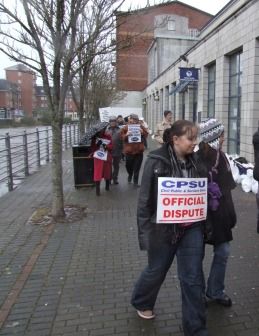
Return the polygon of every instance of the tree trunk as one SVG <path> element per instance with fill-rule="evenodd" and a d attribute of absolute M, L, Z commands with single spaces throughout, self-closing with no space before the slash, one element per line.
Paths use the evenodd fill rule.
<path fill-rule="evenodd" d="M 85 132 L 85 128 L 84 111 L 84 102 L 82 98 L 80 96 L 79 111 L 79 124 L 80 138 L 82 138 L 84 136 Z"/>
<path fill-rule="evenodd" d="M 53 120 L 52 125 L 52 182 L 53 193 L 52 198 L 52 215 L 55 220 L 65 217 L 64 207 L 63 184 L 63 179 L 62 156 L 62 127 L 59 122 Z"/>

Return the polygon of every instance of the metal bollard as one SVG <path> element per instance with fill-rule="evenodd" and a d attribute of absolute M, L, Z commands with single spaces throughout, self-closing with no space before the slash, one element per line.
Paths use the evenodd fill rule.
<path fill-rule="evenodd" d="M 28 155 L 28 151 L 27 134 L 25 129 L 23 136 L 23 147 L 24 163 L 24 172 L 25 176 L 28 176 L 29 174 L 29 164 Z"/>
<path fill-rule="evenodd" d="M 13 179 L 12 166 L 11 149 L 10 138 L 9 133 L 6 133 L 5 142 L 6 149 L 7 153 L 6 162 L 7 160 L 7 168 L 8 186 L 8 190 L 11 191 L 14 189 Z"/>
<path fill-rule="evenodd" d="M 36 148 L 37 160 L 37 164 L 39 168 L 41 165 L 40 158 L 41 160 L 40 155 L 40 140 L 39 131 L 37 127 L 36 130 Z"/>
<path fill-rule="evenodd" d="M 47 126 L 46 129 L 46 162 L 49 162 L 50 158 L 49 147 L 49 131 Z"/>

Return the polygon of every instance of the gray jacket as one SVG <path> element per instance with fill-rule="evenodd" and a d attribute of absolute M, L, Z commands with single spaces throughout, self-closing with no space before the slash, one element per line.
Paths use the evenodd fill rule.
<path fill-rule="evenodd" d="M 117 126 L 116 126 L 113 128 L 109 126 L 108 126 L 106 130 L 106 133 L 110 135 L 111 135 L 112 139 L 113 148 L 112 151 L 112 157 L 121 157 L 122 153 L 123 145 L 122 141 L 120 137 L 120 128 Z"/>

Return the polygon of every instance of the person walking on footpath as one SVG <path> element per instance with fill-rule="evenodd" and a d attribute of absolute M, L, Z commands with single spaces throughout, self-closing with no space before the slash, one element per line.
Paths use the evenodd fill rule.
<path fill-rule="evenodd" d="M 178 120 L 172 126 L 166 138 L 168 142 L 158 149 L 149 153 L 146 161 L 142 178 L 137 208 L 137 217 L 139 245 L 141 250 L 147 250 L 148 264 L 141 274 L 135 285 L 132 295 L 131 303 L 135 308 L 139 317 L 147 320 L 155 318 L 154 307 L 160 288 L 175 257 L 177 258 L 177 269 L 181 287 L 182 303 L 182 317 L 184 336 L 207 336 L 205 303 L 203 299 L 203 280 L 202 263 L 204 251 L 203 228 L 203 222 L 175 224 L 156 224 L 158 177 L 190 177 L 195 178 L 200 176 L 193 157 L 193 151 L 196 145 L 197 135 L 198 130 L 194 123 L 186 120 Z"/>
<path fill-rule="evenodd" d="M 221 305 L 228 307 L 232 306 L 232 300 L 225 292 L 225 278 L 227 263 L 230 252 L 230 242 L 233 238 L 232 234 L 232 230 L 236 223 L 236 215 L 231 192 L 236 187 L 232 174 L 229 162 L 226 156 L 222 150 L 222 146 L 224 141 L 224 125 L 215 119 L 209 118 L 199 124 L 201 140 L 197 154 L 200 166 L 204 165 L 207 173 L 208 181 L 208 209 L 205 234 L 205 239 L 206 243 L 213 245 L 213 250 L 214 254 L 208 278 L 206 291 L 204 290 L 208 302 L 213 301 Z M 204 279 L 204 288 L 206 286 Z"/>
<path fill-rule="evenodd" d="M 96 195 L 100 197 L 100 184 L 103 178 L 105 179 L 105 189 L 108 191 L 110 187 L 110 182 L 112 175 L 112 154 L 111 154 L 113 146 L 112 143 L 112 139 L 111 135 L 107 134 L 104 129 L 99 132 L 93 137 L 91 145 L 94 159 L 94 180 L 96 187 Z"/>
<path fill-rule="evenodd" d="M 112 138 L 112 146 L 113 144 L 112 151 L 112 163 L 113 167 L 112 176 L 113 184 L 117 185 L 119 183 L 118 180 L 119 171 L 122 152 L 122 141 L 120 135 L 120 128 L 117 124 L 117 120 L 116 116 L 111 116 L 109 119 L 109 124 L 106 130 L 106 134 L 109 134 Z"/>
<path fill-rule="evenodd" d="M 253 175 L 254 179 L 259 182 L 259 126 L 257 132 L 254 133 L 253 138 L 254 156 L 255 166 L 254 164 Z M 256 195 L 257 211 L 257 233 L 259 233 L 259 187 Z"/>
<path fill-rule="evenodd" d="M 164 118 L 162 122 L 158 124 L 157 123 L 156 129 L 154 135 L 154 139 L 157 141 L 160 146 L 163 145 L 163 134 L 166 129 L 171 128 L 173 122 L 172 121 L 172 112 L 168 110 L 167 110 L 165 111 L 164 112 Z"/>
<path fill-rule="evenodd" d="M 117 118 L 117 124 L 120 128 L 124 126 L 125 124 L 124 117 L 123 119 L 122 115 L 118 115 Z"/>
<path fill-rule="evenodd" d="M 128 124 L 123 127 L 120 132 L 123 143 L 123 152 L 125 155 L 125 160 L 126 168 L 128 175 L 128 183 L 131 183 L 133 179 L 134 186 L 138 186 L 139 173 L 143 159 L 143 153 L 145 148 L 144 145 L 144 138 L 148 137 L 148 132 L 139 122 L 139 117 L 135 114 L 131 114 L 128 120 Z M 136 129 L 140 134 L 136 137 L 133 136 L 131 131 L 132 127 Z"/>

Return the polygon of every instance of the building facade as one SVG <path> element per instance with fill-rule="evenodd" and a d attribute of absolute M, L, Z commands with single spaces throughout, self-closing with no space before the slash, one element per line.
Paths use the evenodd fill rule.
<path fill-rule="evenodd" d="M 4 79 L 0 79 L 0 119 L 12 119 L 16 117 L 21 114 L 21 92 L 19 86 L 16 84 L 11 82 Z"/>
<path fill-rule="evenodd" d="M 30 69 L 22 64 L 16 64 L 16 65 L 9 67 L 5 69 L 6 73 L 6 79 L 10 82 L 15 83 L 19 87 L 21 94 L 21 105 L 25 115 L 29 117 L 32 117 L 35 106 L 35 94 L 36 78 L 36 74 Z"/>
<path fill-rule="evenodd" d="M 157 122 L 162 119 L 163 110 L 168 109 L 172 110 L 176 119 L 186 119 L 197 121 L 202 118 L 215 117 L 225 125 L 225 148 L 229 154 L 238 154 L 253 162 L 252 135 L 258 127 L 259 115 L 259 2 L 255 0 L 231 0 L 201 31 L 198 37 L 198 41 L 166 69 L 149 83 L 143 92 L 144 96 L 144 111 L 145 117 L 151 128 L 154 128 Z M 199 70 L 199 82 L 180 82 L 179 75 L 179 68 L 194 68 Z"/>
<path fill-rule="evenodd" d="M 45 112 L 43 111 L 47 111 L 49 110 L 48 105 L 48 100 L 43 86 L 36 86 L 35 89 L 35 102 L 36 100 L 34 115 L 35 117 L 40 118 L 40 115 Z M 73 99 L 71 91 L 68 91 L 65 101 L 64 112 L 64 116 L 71 119 L 72 120 L 78 120 L 78 116 L 77 109 L 76 105 Z"/>
<path fill-rule="evenodd" d="M 148 84 L 148 78 L 152 78 L 148 71 L 148 52 L 154 52 L 150 50 L 150 46 L 154 42 L 154 38 L 162 34 L 166 40 L 174 39 L 175 47 L 171 46 L 171 50 L 177 47 L 176 31 L 180 33 L 181 27 L 178 20 L 174 21 L 176 17 L 185 19 L 185 24 L 182 36 L 188 43 L 179 42 L 181 45 L 179 49 L 182 52 L 189 48 L 193 32 L 199 31 L 213 16 L 207 13 L 185 4 L 178 1 L 173 1 L 130 12 L 117 12 L 117 32 L 116 41 L 118 46 L 116 56 L 116 68 L 117 88 L 125 93 L 125 99 L 118 104 L 125 107 L 139 107 L 142 103 L 142 92 Z M 157 60 L 161 59 L 161 52 L 163 52 L 163 48 L 157 49 Z M 165 54 L 164 61 L 170 62 L 170 58 Z M 167 49 L 169 44 L 164 41 Z M 170 64 L 165 62 L 164 67 Z M 195 35 L 193 40 L 195 41 Z"/>
<path fill-rule="evenodd" d="M 3 119 L 19 117 L 20 118 L 25 116 L 30 117 L 39 117 L 40 113 L 48 110 L 48 101 L 43 86 L 36 85 L 36 74 L 30 69 L 22 64 L 16 64 L 16 65 L 6 68 L 6 79 L 0 79 L 0 115 Z M 65 109 L 64 113 L 65 117 L 71 118 L 73 120 L 78 120 L 77 108 L 70 91 L 68 91 L 65 101 Z"/>

